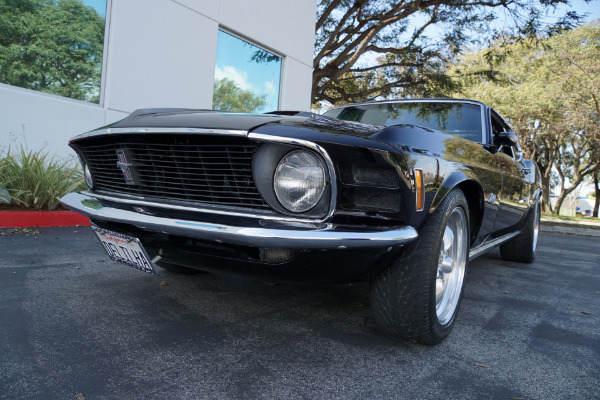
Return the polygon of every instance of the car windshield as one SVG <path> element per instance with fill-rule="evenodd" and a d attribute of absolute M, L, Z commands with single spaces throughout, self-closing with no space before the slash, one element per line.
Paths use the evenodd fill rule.
<path fill-rule="evenodd" d="M 482 138 L 481 113 L 481 107 L 475 104 L 440 102 L 399 102 L 395 103 L 365 104 L 334 109 L 327 112 L 323 115 L 336 119 L 388 126 L 405 124 L 421 126 L 454 135 L 476 142 L 481 142 Z"/>

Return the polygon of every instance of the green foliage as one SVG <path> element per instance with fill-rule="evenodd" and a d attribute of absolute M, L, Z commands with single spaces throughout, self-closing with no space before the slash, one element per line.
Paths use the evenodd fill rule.
<path fill-rule="evenodd" d="M 581 17 L 570 11 L 550 25 L 544 24 L 544 14 L 561 4 L 568 4 L 570 0 L 493 0 L 478 2 L 470 2 L 462 0 L 414 0 L 410 1 L 366 0 L 320 0 L 317 4 L 317 15 L 313 69 L 312 101 L 315 106 L 322 102 L 335 104 L 394 97 L 426 97 L 447 95 L 455 90 L 454 82 L 446 73 L 446 65 L 460 54 L 465 45 L 479 45 L 501 33 L 491 28 L 492 22 L 502 15 L 515 24 L 510 27 L 520 37 L 537 37 L 542 30 L 548 33 L 558 33 L 579 23 Z"/>
<path fill-rule="evenodd" d="M 216 79 L 214 84 L 213 103 L 213 109 L 227 111 L 231 111 L 252 113 L 266 106 L 265 95 L 259 96 L 254 95 L 251 91 L 244 90 L 238 87 L 234 81 L 227 78 Z"/>
<path fill-rule="evenodd" d="M 25 88 L 91 102 L 99 103 L 99 96 L 105 21 L 93 8 L 83 5 L 79 0 L 0 0 L 0 82 Z"/>
<path fill-rule="evenodd" d="M 66 194 L 78 190 L 86 189 L 80 166 L 73 166 L 68 162 L 59 162 L 40 150 L 36 152 L 26 151 L 22 146 L 17 154 L 11 154 L 10 148 L 6 154 L 0 154 L 0 187 L 6 189 L 11 197 L 12 204 L 16 204 L 40 210 L 54 210 L 59 204 L 59 199 Z"/>
<path fill-rule="evenodd" d="M 600 169 L 600 63 L 600 22 L 595 22 L 549 37 L 541 37 L 534 40 L 516 40 L 510 38 L 487 49 L 463 57 L 451 71 L 463 89 L 454 95 L 480 100 L 495 108 L 508 119 L 519 138 L 527 157 L 536 161 L 541 172 L 545 199 L 548 205 L 553 170 L 558 174 L 557 182 L 561 191 L 557 203 L 557 214 L 565 197 L 584 181 L 585 177 Z"/>

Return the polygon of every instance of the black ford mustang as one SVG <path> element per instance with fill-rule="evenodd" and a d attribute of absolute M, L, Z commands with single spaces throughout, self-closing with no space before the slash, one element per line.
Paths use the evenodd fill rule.
<path fill-rule="evenodd" d="M 499 244 L 503 259 L 529 263 L 535 258 L 540 216 L 540 175 L 534 163 L 523 158 L 516 136 L 505 121 L 493 110 L 478 101 L 451 99 L 413 99 L 354 104 L 332 109 L 322 116 L 309 113 L 281 112 L 256 115 L 204 110 L 176 109 L 149 109 L 136 111 L 122 121 L 73 138 L 70 143 L 81 159 L 89 191 L 65 195 L 61 204 L 90 218 L 97 236 L 111 258 L 153 274 L 156 266 L 184 274 L 205 271 L 239 273 L 265 280 L 284 282 L 331 282 L 370 281 L 372 310 L 380 327 L 391 336 L 427 344 L 438 343 L 448 335 L 457 317 L 468 260 Z"/>

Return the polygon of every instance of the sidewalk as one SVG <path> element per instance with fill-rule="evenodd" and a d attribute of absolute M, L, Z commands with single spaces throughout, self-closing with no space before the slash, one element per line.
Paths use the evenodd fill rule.
<path fill-rule="evenodd" d="M 549 232 L 585 236 L 600 237 L 600 222 L 590 221 L 574 221 L 544 216 L 541 219 L 541 224 L 540 228 L 542 232 Z"/>

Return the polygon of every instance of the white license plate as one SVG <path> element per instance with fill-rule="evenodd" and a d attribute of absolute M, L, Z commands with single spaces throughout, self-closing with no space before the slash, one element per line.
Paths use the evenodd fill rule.
<path fill-rule="evenodd" d="M 141 243 L 137 238 L 106 230 L 93 225 L 92 228 L 109 256 L 112 260 L 120 262 L 137 269 L 153 274 L 157 274 L 148 256 Z"/>

